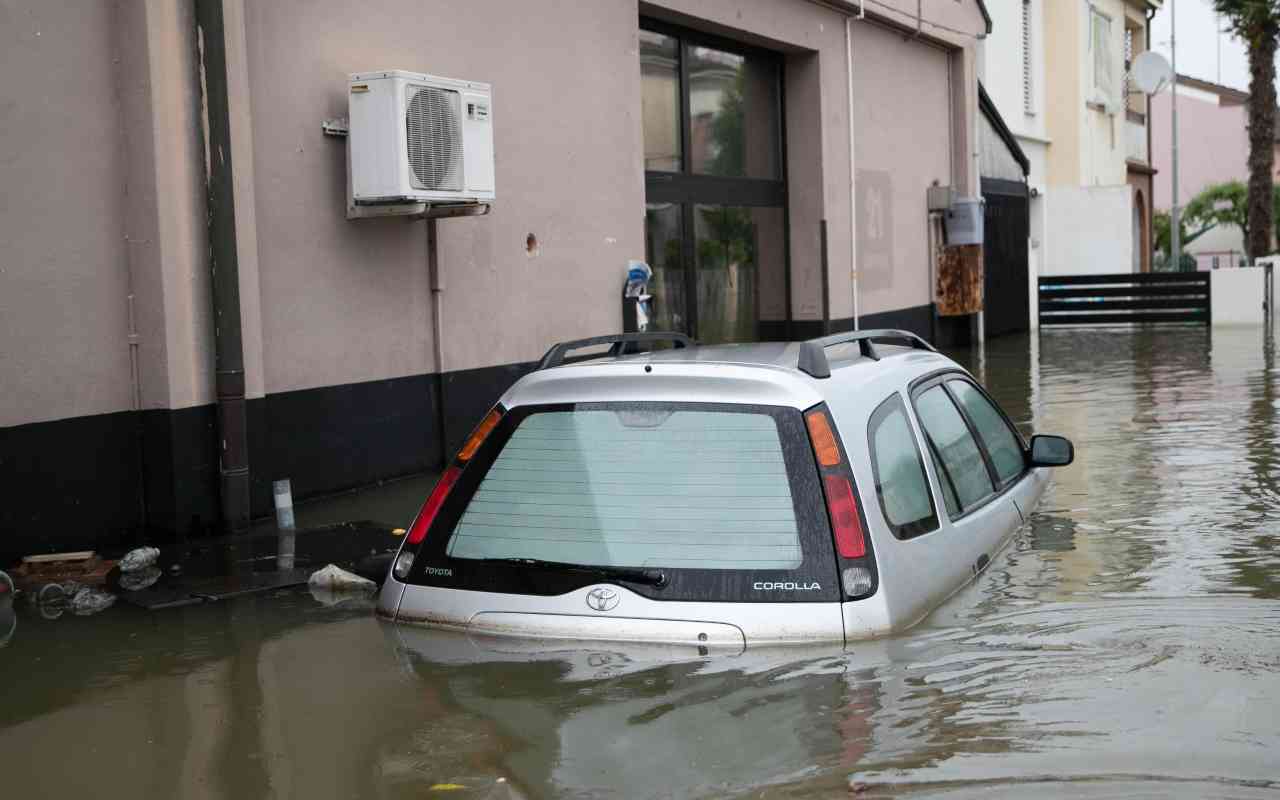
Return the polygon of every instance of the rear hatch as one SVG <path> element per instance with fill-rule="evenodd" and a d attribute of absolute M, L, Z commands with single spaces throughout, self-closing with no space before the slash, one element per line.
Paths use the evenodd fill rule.
<path fill-rule="evenodd" d="M 778 629 L 767 639 L 828 638 L 842 630 L 839 579 L 820 475 L 801 410 L 773 405 L 659 402 L 546 403 L 493 411 L 466 444 L 410 531 L 394 577 L 407 586 L 396 604 L 396 618 L 489 632 L 567 638 L 742 643 L 753 629 Z"/>

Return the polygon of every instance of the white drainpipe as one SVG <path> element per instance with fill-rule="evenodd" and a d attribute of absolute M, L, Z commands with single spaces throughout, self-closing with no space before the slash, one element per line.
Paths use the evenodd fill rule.
<path fill-rule="evenodd" d="M 854 78 L 852 48 L 852 24 L 855 17 L 847 16 L 845 33 L 848 104 L 849 181 L 850 235 L 849 249 L 853 323 L 853 330 L 859 330 L 858 268 L 856 257 L 857 213 L 855 168 Z"/>

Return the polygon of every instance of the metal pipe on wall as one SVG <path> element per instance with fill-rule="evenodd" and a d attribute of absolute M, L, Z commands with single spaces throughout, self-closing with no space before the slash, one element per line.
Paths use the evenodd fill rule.
<path fill-rule="evenodd" d="M 847 79 L 848 122 L 850 216 L 849 247 L 852 311 L 852 329 L 859 330 L 858 268 L 856 256 L 857 220 L 855 125 L 853 56 L 852 51 L 852 22 L 859 17 L 846 16 L 845 39 Z"/>
<path fill-rule="evenodd" d="M 208 204 L 208 231 L 215 347 L 215 386 L 216 390 L 222 524 L 225 533 L 247 532 L 250 516 L 250 475 L 248 458 L 245 384 L 233 185 L 233 175 L 223 10 L 222 0 L 196 0 L 196 40 L 203 109 L 203 126 Z"/>
<path fill-rule="evenodd" d="M 427 252 L 429 281 L 432 298 L 432 330 L 434 362 L 438 377 L 437 412 L 437 426 L 440 439 L 442 469 L 449 463 L 452 457 L 448 443 L 446 426 L 447 416 L 445 405 L 445 370 L 443 346 L 443 323 L 442 318 L 444 286 L 438 256 L 438 242 L 437 219 L 428 217 L 426 221 L 427 229 Z"/>

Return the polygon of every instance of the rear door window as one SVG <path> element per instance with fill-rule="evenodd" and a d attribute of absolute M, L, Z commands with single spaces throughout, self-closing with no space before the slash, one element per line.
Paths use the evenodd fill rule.
<path fill-rule="evenodd" d="M 952 391 L 985 445 L 1001 484 L 1006 485 L 1021 475 L 1025 467 L 1023 448 L 1017 435 L 1000 412 L 986 396 L 971 383 L 959 379 L 946 382 Z"/>
<path fill-rule="evenodd" d="M 915 400 L 917 415 L 925 433 L 939 479 L 943 484 L 949 512 L 954 516 L 974 508 L 995 491 L 982 454 L 963 417 L 942 385 L 936 385 L 919 394 Z"/>
<path fill-rule="evenodd" d="M 635 592 L 661 600 L 770 602 L 829 601 L 839 598 L 834 548 L 818 473 L 801 412 L 797 409 L 739 404 L 645 403 L 583 403 L 517 407 L 506 414 L 463 474 L 442 509 L 408 580 L 413 583 L 496 592 L 553 595 L 607 580 L 588 568 L 660 569 L 666 578 L 666 585 L 625 584 Z"/>
<path fill-rule="evenodd" d="M 873 414 L 869 424 L 869 445 L 878 498 L 887 523 L 898 538 L 903 539 L 935 530 L 938 524 L 920 452 L 901 397 L 895 393 L 879 406 Z"/>

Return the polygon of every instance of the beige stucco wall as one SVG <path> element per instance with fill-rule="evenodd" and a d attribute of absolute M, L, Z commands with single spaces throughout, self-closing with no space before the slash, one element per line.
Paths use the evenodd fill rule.
<path fill-rule="evenodd" d="M 1094 0 L 1090 3 L 1045 3 L 1045 30 L 1054 32 L 1045 38 L 1046 111 L 1047 135 L 1053 142 L 1049 150 L 1048 185 L 1106 186 L 1123 184 L 1126 180 L 1126 132 L 1124 72 L 1124 41 L 1126 25 L 1135 28 L 1135 53 L 1145 50 L 1145 19 L 1141 10 L 1127 0 Z M 1110 19 L 1111 93 L 1105 98 L 1094 86 L 1094 56 L 1091 46 L 1091 14 L 1094 9 Z M 1105 108 L 1108 100 L 1113 104 L 1111 113 Z"/>
<path fill-rule="evenodd" d="M 127 335 L 127 264 L 124 237 L 122 139 L 113 64 L 117 54 L 113 7 L 107 3 L 52 2 L 35 4 L 4 0 L 0 10 L 0 198 L 0 426 L 128 409 L 132 401 Z"/>
<path fill-rule="evenodd" d="M 120 3 L 117 29 L 120 41 L 118 71 L 126 176 L 123 189 L 130 284 L 136 299 L 141 407 L 145 409 L 184 408 L 213 402 L 213 338 L 207 253 L 205 186 L 199 88 L 192 79 L 197 69 L 193 40 L 194 0 L 147 0 Z"/>
<path fill-rule="evenodd" d="M 212 402 L 208 281 L 204 266 L 204 195 L 190 0 L 141 0 L 127 3 L 0 3 L 0 184 L 0 344 L 0 427 L 131 409 L 135 403 L 129 348 L 129 295 L 133 292 L 138 363 L 138 405 L 142 408 L 180 408 Z"/>
<path fill-rule="evenodd" d="M 1048 185 L 1078 185 L 1080 172 L 1080 144 L 1078 132 L 1082 124 L 1084 83 L 1082 57 L 1087 31 L 1082 20 L 1083 15 L 1077 3 L 1060 2 L 1044 4 L 1044 29 L 1055 33 L 1045 37 L 1045 113 L 1048 136 L 1054 141 L 1049 148 L 1046 166 Z"/>
<path fill-rule="evenodd" d="M 792 316 L 821 319 L 821 222 L 827 222 L 831 317 L 846 318 L 853 313 L 849 117 L 844 13 L 800 0 L 668 0 L 642 6 L 630 0 L 513 6 L 501 0 L 441 0 L 428 12 L 411 0 L 389 0 L 359 14 L 339 0 L 225 1 L 238 252 L 248 394 L 267 393 L 532 360 L 552 341 L 619 329 L 618 290 L 627 258 L 643 258 L 644 197 L 637 32 L 641 12 L 773 49 L 785 57 Z M 0 426 L 128 409 L 134 404 L 128 341 L 128 293 L 136 294 L 141 408 L 181 408 L 212 403 L 212 348 L 200 120 L 192 0 L 26 4 L 0 0 L 0 182 L 5 188 L 0 214 Z M 444 363 L 434 360 L 425 223 L 396 219 L 349 222 L 344 217 L 345 142 L 321 134 L 322 119 L 345 116 L 348 72 L 395 67 L 493 83 L 498 200 L 488 218 L 440 221 L 439 255 L 444 277 Z M 894 0 L 875 12 L 903 27 L 891 33 L 870 20 L 854 23 L 856 167 L 893 167 L 894 281 L 890 289 L 863 289 L 862 314 L 928 302 L 923 188 L 933 179 L 971 187 L 973 47 L 984 26 L 975 2 L 946 2 L 929 8 L 917 41 L 911 41 L 916 3 Z M 530 232 L 540 243 L 535 256 L 524 249 Z M 760 305 L 777 316 L 779 297 Z"/>
<path fill-rule="evenodd" d="M 343 140 L 322 137 L 320 120 L 346 114 L 346 74 L 361 70 L 396 68 L 492 82 L 498 201 L 488 218 L 441 221 L 439 254 L 446 288 L 443 319 L 447 370 L 534 359 L 549 341 L 619 328 L 617 292 L 627 257 L 642 257 L 643 202 L 635 9 L 626 4 L 592 5 L 588 17 L 576 6 L 548 6 L 522 13 L 503 2 L 445 2 L 426 15 L 415 2 L 383 3 L 376 14 L 351 15 L 348 3 L 283 2 L 250 5 L 245 16 L 252 119 L 265 382 L 267 393 L 433 371 L 425 224 L 398 219 L 349 222 L 343 218 L 345 155 Z M 539 255 L 526 255 L 527 234 L 538 238 Z M 306 40 L 307 48 L 279 48 L 283 40 Z M 573 47 L 564 47 L 566 32 L 578 30 Z M 559 313 L 572 302 L 574 314 Z"/>
<path fill-rule="evenodd" d="M 862 24 L 855 28 L 855 118 L 858 122 L 857 139 L 858 214 L 861 264 L 859 275 L 860 313 L 867 314 L 930 303 L 927 192 L 931 183 L 953 184 L 950 58 L 947 52 L 928 44 L 904 40 L 898 32 L 879 26 Z"/>

